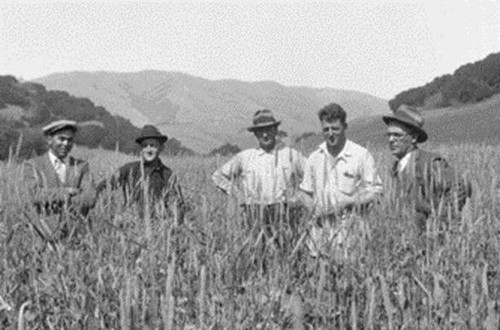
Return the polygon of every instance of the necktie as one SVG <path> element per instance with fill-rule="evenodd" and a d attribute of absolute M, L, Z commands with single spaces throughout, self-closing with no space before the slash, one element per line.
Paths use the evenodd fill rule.
<path fill-rule="evenodd" d="M 56 159 L 55 162 L 55 169 L 57 174 L 59 178 L 62 183 L 65 183 L 66 175 L 66 167 L 64 163 L 59 159 Z"/>

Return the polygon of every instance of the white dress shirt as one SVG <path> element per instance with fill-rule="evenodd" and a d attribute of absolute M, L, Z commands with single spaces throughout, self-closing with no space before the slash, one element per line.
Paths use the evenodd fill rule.
<path fill-rule="evenodd" d="M 361 194 L 374 196 L 382 192 L 382 182 L 378 175 L 373 157 L 365 148 L 351 141 L 347 140 L 344 147 L 337 157 L 334 158 L 329 152 L 325 142 L 320 145 L 318 149 L 311 154 L 306 163 L 303 182 L 301 183 L 300 188 L 313 196 L 316 214 L 329 214 L 337 211 Z"/>
<path fill-rule="evenodd" d="M 60 181 L 65 184 L 66 178 L 66 174 L 67 166 L 64 161 L 59 159 L 58 157 L 54 155 L 52 151 L 51 150 L 47 153 L 49 154 L 49 158 L 58 176 Z"/>

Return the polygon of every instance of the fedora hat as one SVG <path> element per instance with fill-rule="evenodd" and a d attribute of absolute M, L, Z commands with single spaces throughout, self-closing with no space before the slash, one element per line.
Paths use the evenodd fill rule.
<path fill-rule="evenodd" d="M 48 136 L 52 135 L 61 130 L 66 129 L 71 129 L 75 132 L 78 130 L 76 121 L 70 120 L 63 119 L 55 121 L 54 121 L 50 123 L 42 128 L 43 133 Z"/>
<path fill-rule="evenodd" d="M 168 140 L 168 137 L 159 132 L 159 131 L 155 126 L 151 125 L 145 125 L 142 129 L 140 133 L 139 137 L 136 138 L 136 143 L 141 144 L 141 142 L 145 139 L 151 138 L 159 140 L 162 144 Z"/>
<path fill-rule="evenodd" d="M 247 128 L 248 131 L 252 132 L 259 128 L 277 126 L 281 124 L 281 122 L 276 120 L 271 110 L 263 109 L 264 110 L 259 110 L 254 114 L 253 119 L 253 125 Z"/>
<path fill-rule="evenodd" d="M 399 108 L 394 111 L 393 114 L 382 117 L 384 122 L 388 124 L 392 122 L 398 122 L 408 127 L 417 133 L 417 142 L 422 143 L 426 141 L 429 136 L 423 128 L 424 120 L 421 114 L 413 107 L 408 105 L 402 104 Z"/>

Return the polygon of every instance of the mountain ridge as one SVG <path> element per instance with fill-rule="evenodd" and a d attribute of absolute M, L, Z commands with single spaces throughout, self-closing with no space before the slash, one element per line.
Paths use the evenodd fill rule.
<path fill-rule="evenodd" d="M 283 129 L 294 136 L 317 128 L 316 111 L 329 102 L 337 102 L 344 106 L 351 119 L 389 112 L 389 106 L 387 101 L 365 93 L 349 90 L 339 90 L 326 87 L 320 88 L 305 86 L 288 86 L 272 81 L 256 81 L 248 82 L 236 79 L 220 79 L 214 80 L 175 71 L 143 70 L 138 72 L 80 71 L 52 74 L 35 80 L 50 88 L 65 90 L 77 96 L 87 97 L 97 104 L 104 106 L 111 113 L 123 116 L 139 126 L 149 123 L 156 124 L 165 134 L 173 136 L 192 149 L 203 153 L 229 142 L 245 147 L 255 143 L 252 134 L 242 134 L 251 123 L 254 111 L 264 108 L 273 110 L 277 118 L 283 121 Z"/>

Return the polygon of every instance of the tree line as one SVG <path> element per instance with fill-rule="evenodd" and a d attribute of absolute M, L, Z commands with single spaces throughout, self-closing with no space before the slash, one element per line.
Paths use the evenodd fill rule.
<path fill-rule="evenodd" d="M 20 82 L 14 76 L 0 76 L 0 140 L 0 159 L 6 159 L 13 150 L 21 158 L 27 158 L 45 152 L 46 145 L 40 128 L 55 120 L 63 118 L 77 121 L 81 126 L 75 140 L 77 144 L 93 148 L 100 147 L 105 149 L 118 150 L 125 153 L 137 153 L 138 148 L 134 140 L 139 134 L 140 129 L 123 117 L 110 114 L 103 106 L 97 106 L 87 98 L 81 98 L 73 96 L 66 92 L 57 90 L 47 90 L 42 84 L 30 82 Z M 195 153 L 173 137 L 166 144 L 165 152 L 172 155 L 183 154 L 193 154 Z"/>
<path fill-rule="evenodd" d="M 429 83 L 423 86 L 409 89 L 398 94 L 389 102 L 391 109 L 395 110 L 402 104 L 406 104 L 426 108 L 433 108 L 454 106 L 462 104 L 476 103 L 492 96 L 500 92 L 500 53 L 492 53 L 482 60 L 472 63 L 466 64 L 460 67 L 452 74 L 447 74 L 436 78 Z"/>

